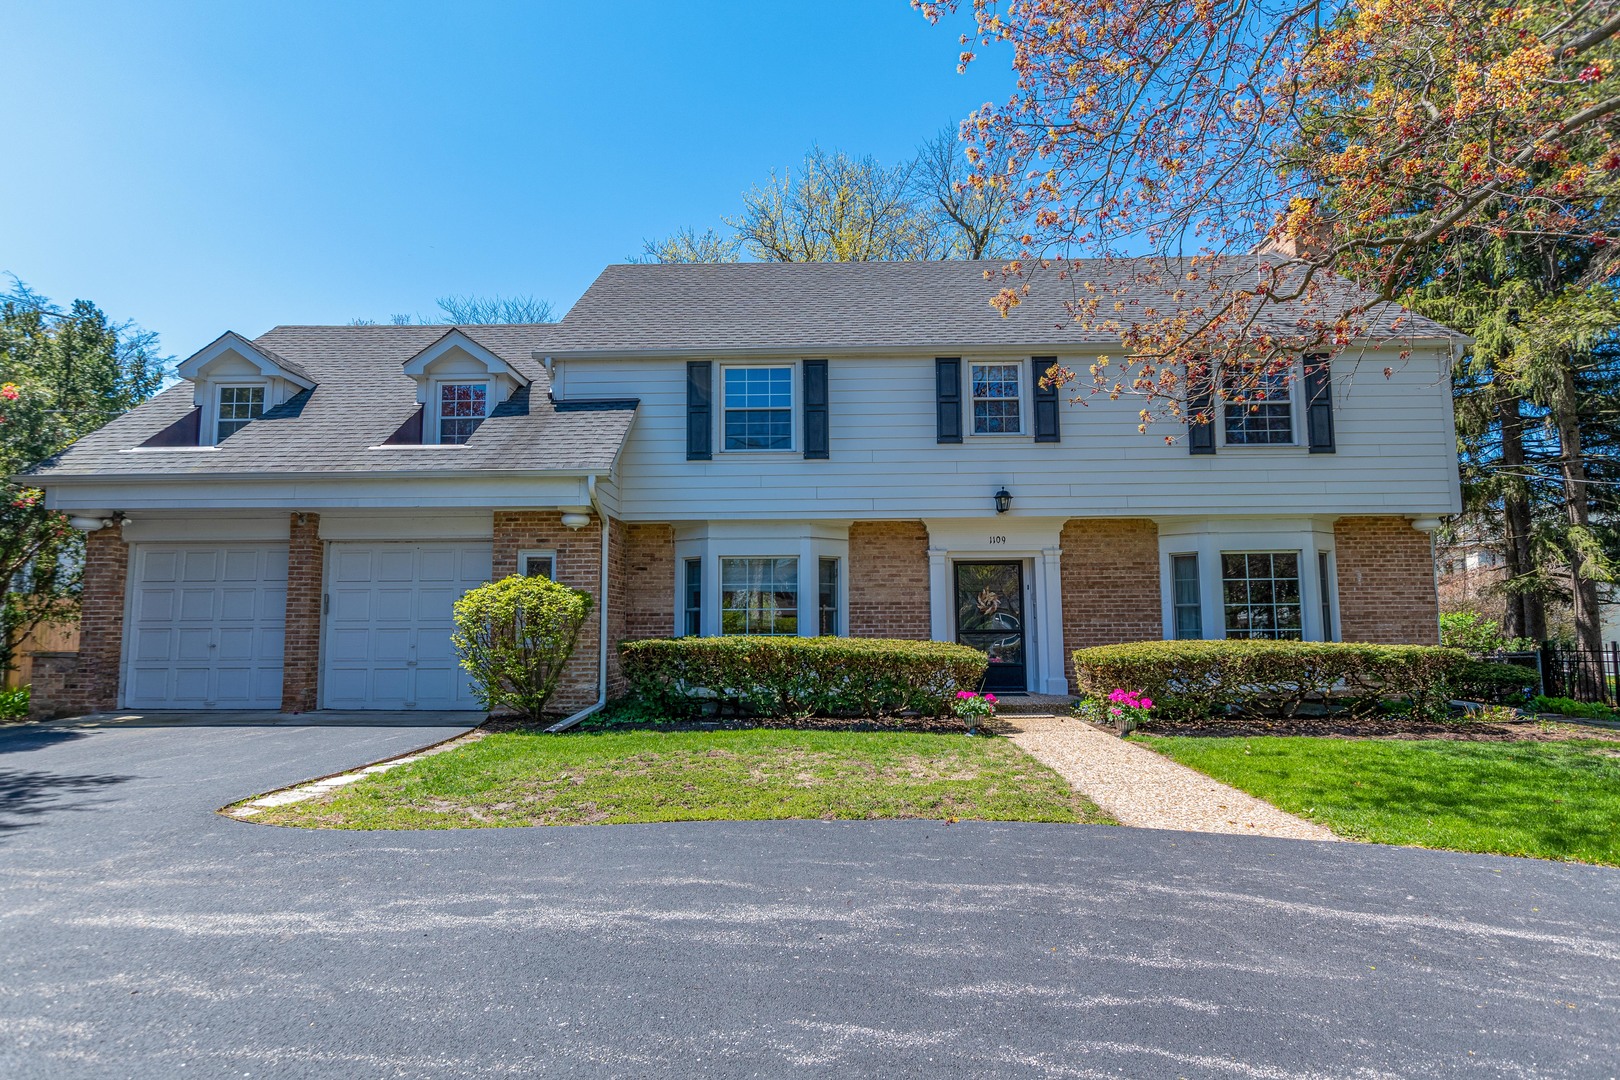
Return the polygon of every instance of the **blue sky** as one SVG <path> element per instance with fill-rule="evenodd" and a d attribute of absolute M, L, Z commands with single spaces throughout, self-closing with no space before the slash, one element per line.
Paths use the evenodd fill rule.
<path fill-rule="evenodd" d="M 446 293 L 534 294 L 566 310 L 602 266 L 638 252 L 644 238 L 718 223 L 745 187 L 797 162 L 812 143 L 894 161 L 1011 85 L 1005 66 L 981 61 L 965 76 L 955 73 L 958 27 L 931 27 L 902 0 L 641 2 L 421 3 L 7 2 L 0 48 L 10 153 L 0 173 L 0 272 L 13 272 L 58 302 L 83 297 L 162 334 L 165 351 L 184 357 L 228 328 L 254 335 L 280 322 L 336 322 L 428 311 Z"/>

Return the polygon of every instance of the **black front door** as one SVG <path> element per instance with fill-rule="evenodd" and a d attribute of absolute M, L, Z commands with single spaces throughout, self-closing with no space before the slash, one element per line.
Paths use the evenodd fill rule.
<path fill-rule="evenodd" d="M 1015 561 L 955 563 L 955 590 L 957 609 L 957 641 L 986 653 L 990 662 L 983 688 L 990 691 L 1022 691 L 1026 690 L 1025 619 L 1023 599 L 1022 563 Z"/>

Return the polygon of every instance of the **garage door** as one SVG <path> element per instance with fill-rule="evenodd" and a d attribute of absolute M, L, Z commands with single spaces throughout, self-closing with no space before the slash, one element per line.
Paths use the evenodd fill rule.
<path fill-rule="evenodd" d="M 134 545 L 132 553 L 133 580 L 123 703 L 127 708 L 224 709 L 277 709 L 281 702 L 288 549 L 285 543 L 274 544 Z"/>
<path fill-rule="evenodd" d="M 453 605 L 466 591 L 489 580 L 491 565 L 490 543 L 332 543 L 328 558 L 326 637 L 323 701 L 325 708 L 454 710 L 479 708 L 469 679 L 459 665 L 451 643 Z"/>

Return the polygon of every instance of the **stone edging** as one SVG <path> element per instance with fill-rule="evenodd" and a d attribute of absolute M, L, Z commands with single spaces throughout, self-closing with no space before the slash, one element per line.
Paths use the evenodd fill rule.
<path fill-rule="evenodd" d="M 222 807 L 218 812 L 234 819 L 250 821 L 265 810 L 309 800 L 355 782 L 367 776 L 381 774 L 404 765 L 481 740 L 489 733 L 481 726 L 475 729 L 434 744 L 355 768 L 272 790 Z"/>

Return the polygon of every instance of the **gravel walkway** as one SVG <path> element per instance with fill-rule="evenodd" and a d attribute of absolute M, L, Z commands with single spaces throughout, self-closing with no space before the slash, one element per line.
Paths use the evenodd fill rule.
<path fill-rule="evenodd" d="M 1328 829 L 1300 818 L 1148 750 L 1071 717 L 1006 717 L 1012 728 L 1006 737 L 1069 780 L 1074 786 L 1124 825 L 1174 830 L 1244 834 L 1311 840 L 1340 840 Z"/>

